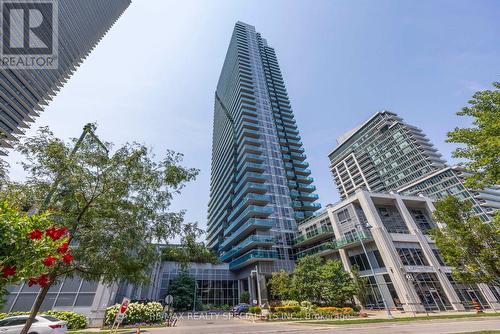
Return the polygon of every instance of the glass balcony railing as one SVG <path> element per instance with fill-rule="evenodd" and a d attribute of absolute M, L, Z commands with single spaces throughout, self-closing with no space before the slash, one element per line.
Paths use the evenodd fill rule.
<path fill-rule="evenodd" d="M 347 246 L 366 240 L 373 240 L 370 232 L 366 231 L 360 231 L 362 232 L 357 232 L 350 235 L 346 237 L 346 236 L 325 242 L 310 248 L 305 249 L 297 253 L 298 258 L 305 256 L 317 254 L 324 251 L 331 250 L 336 250 L 341 249 Z"/>
<path fill-rule="evenodd" d="M 245 184 L 234 198 L 235 201 L 241 200 L 239 199 L 243 196 L 244 196 L 249 193 L 259 193 L 263 194 L 264 193 L 269 189 L 268 186 L 269 185 L 258 183 L 249 182 Z M 240 189 L 240 185 L 245 181 L 241 180 L 238 184 L 236 188 L 236 189 Z"/>
<path fill-rule="evenodd" d="M 296 176 L 298 182 L 309 183 L 311 183 L 315 180 L 311 177 L 299 175 Z"/>
<path fill-rule="evenodd" d="M 240 213 L 242 209 L 252 204 L 262 205 L 266 205 L 270 200 L 271 199 L 269 195 L 264 195 L 252 193 L 249 193 L 244 197 L 240 200 L 238 200 L 239 204 L 235 207 L 232 209 L 232 213 L 229 215 L 228 220 L 232 220 L 234 217 Z M 233 200 L 233 205 L 235 204 Z"/>
<path fill-rule="evenodd" d="M 242 180 L 247 181 L 263 183 L 266 180 L 264 175 L 260 173 L 244 171 L 242 171 L 237 174 L 236 179 L 238 183 Z"/>
<path fill-rule="evenodd" d="M 299 236 L 294 239 L 294 245 L 298 245 L 306 241 L 321 235 L 326 234 L 332 234 L 333 232 L 333 228 L 332 226 L 324 225 L 326 226 L 321 226 L 309 231 L 305 234 Z"/>
<path fill-rule="evenodd" d="M 297 258 L 299 258 L 311 255 L 315 255 L 322 252 L 332 250 L 332 252 L 335 248 L 334 247 L 334 243 L 330 241 L 329 241 L 322 243 L 313 247 L 306 249 L 297 253 Z"/>
<path fill-rule="evenodd" d="M 253 235 L 247 238 L 237 245 L 233 247 L 230 251 L 224 253 L 220 258 L 223 262 L 224 261 L 233 257 L 241 252 L 246 248 L 253 246 L 254 247 L 257 245 L 268 245 L 270 246 L 274 244 L 274 237 L 271 236 Z"/>
<path fill-rule="evenodd" d="M 229 269 L 236 269 L 244 266 L 247 264 L 260 260 L 273 260 L 278 258 L 277 252 L 273 250 L 253 250 L 236 259 L 229 263 Z"/>
<path fill-rule="evenodd" d="M 273 209 L 269 207 L 261 207 L 252 205 L 248 207 L 245 210 L 239 214 L 238 218 L 236 218 L 228 227 L 226 231 L 231 232 L 235 229 L 243 222 L 244 222 L 250 218 L 266 218 L 272 213 Z"/>
<path fill-rule="evenodd" d="M 299 182 L 297 186 L 300 191 L 307 191 L 312 192 L 316 190 L 316 187 L 313 185 L 311 185 L 300 183 Z"/>
<path fill-rule="evenodd" d="M 270 230 L 273 226 L 273 222 L 271 219 L 267 219 L 251 218 L 244 224 L 230 235 L 221 243 L 221 247 L 223 248 L 231 244 L 235 240 L 243 238 L 246 234 L 251 232 L 257 229 L 264 230 Z M 223 234 L 226 236 L 230 233 L 226 229 Z"/>
<path fill-rule="evenodd" d="M 294 158 L 298 160 L 301 160 L 302 161 L 306 159 L 307 158 L 305 154 L 292 152 L 291 155 Z"/>
<path fill-rule="evenodd" d="M 240 171 L 244 171 L 263 172 L 265 169 L 265 165 L 261 163 L 255 163 L 243 161 L 242 161 L 238 164 L 237 169 Z"/>
<path fill-rule="evenodd" d="M 242 145 L 246 145 L 244 144 L 256 146 L 261 146 L 262 143 L 261 142 L 259 139 L 257 139 L 250 137 L 244 137 L 242 143 Z"/>

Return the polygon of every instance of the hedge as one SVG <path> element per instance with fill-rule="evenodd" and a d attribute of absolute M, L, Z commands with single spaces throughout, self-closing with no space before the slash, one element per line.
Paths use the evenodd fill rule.
<path fill-rule="evenodd" d="M 133 302 L 135 303 L 130 303 L 128 307 L 122 324 L 154 323 L 159 323 L 163 321 L 163 308 L 161 304 L 157 302 L 150 302 L 145 304 L 141 303 L 137 303 Z M 109 325 L 113 324 L 115 318 L 121 304 L 117 304 L 107 308 L 105 316 L 105 325 Z"/>
<path fill-rule="evenodd" d="M 302 311 L 300 306 L 275 306 L 277 307 L 272 307 L 271 310 L 272 312 L 281 313 L 294 313 Z"/>
<path fill-rule="evenodd" d="M 261 308 L 258 306 L 253 306 L 249 308 L 249 313 L 256 314 L 261 314 Z"/>
<path fill-rule="evenodd" d="M 52 316 L 60 320 L 67 322 L 67 326 L 69 330 L 84 329 L 87 325 L 87 320 L 86 316 L 75 312 L 69 311 L 56 311 L 50 310 L 45 312 L 41 312 L 39 315 L 47 315 Z M 31 312 L 10 312 L 8 313 L 0 313 L 0 319 L 13 316 L 24 315 L 29 315 Z"/>
<path fill-rule="evenodd" d="M 344 314 L 348 315 L 353 314 L 355 313 L 352 307 L 345 307 L 341 308 L 337 307 L 317 307 L 315 311 L 319 314 L 324 314 L 322 315 L 329 314 Z"/>

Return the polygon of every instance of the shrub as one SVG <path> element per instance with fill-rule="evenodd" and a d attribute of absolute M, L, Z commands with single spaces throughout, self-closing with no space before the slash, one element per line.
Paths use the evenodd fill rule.
<path fill-rule="evenodd" d="M 300 303 L 301 311 L 303 311 L 309 313 L 311 313 L 313 311 L 314 307 L 312 303 L 308 301 L 303 301 Z"/>
<path fill-rule="evenodd" d="M 274 307 L 274 310 L 272 310 L 273 312 L 278 313 L 285 313 L 289 314 L 299 312 L 301 311 L 301 307 L 297 305 L 295 306 L 278 306 Z"/>
<path fill-rule="evenodd" d="M 45 314 L 56 317 L 56 318 L 67 322 L 67 326 L 69 330 L 84 329 L 87 325 L 87 320 L 86 316 L 75 312 L 67 311 L 48 311 L 43 314 Z"/>
<path fill-rule="evenodd" d="M 54 317 L 60 320 L 67 322 L 67 326 L 69 330 L 84 329 L 87 325 L 87 320 L 86 316 L 75 312 L 67 311 L 56 311 L 50 310 L 45 312 L 41 312 L 40 315 L 49 315 Z M 24 315 L 29 315 L 31 312 L 11 312 L 9 313 L 0 313 L 0 319 L 13 316 Z"/>
<path fill-rule="evenodd" d="M 157 323 L 163 321 L 163 308 L 161 304 L 157 302 L 150 302 L 145 304 L 135 303 L 130 303 L 128 307 L 124 317 L 123 324 L 150 323 Z M 117 304 L 107 308 L 105 316 L 105 325 L 111 325 L 114 321 L 120 305 Z"/>
<path fill-rule="evenodd" d="M 349 307 L 345 307 L 341 308 L 337 307 L 318 307 L 317 309 L 316 307 L 316 312 L 321 315 L 343 314 L 347 315 L 351 315 L 355 314 L 353 308 Z"/>
<path fill-rule="evenodd" d="M 249 313 L 256 314 L 261 314 L 261 308 L 258 306 L 253 306 L 249 308 Z"/>

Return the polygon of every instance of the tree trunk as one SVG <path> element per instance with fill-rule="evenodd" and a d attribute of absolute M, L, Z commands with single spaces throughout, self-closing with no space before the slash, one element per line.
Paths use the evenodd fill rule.
<path fill-rule="evenodd" d="M 53 281 L 51 280 L 45 287 L 41 288 L 33 305 L 29 317 L 20 334 L 28 334 L 28 332 L 46 296 L 48 291 L 49 290 L 51 286 Z"/>

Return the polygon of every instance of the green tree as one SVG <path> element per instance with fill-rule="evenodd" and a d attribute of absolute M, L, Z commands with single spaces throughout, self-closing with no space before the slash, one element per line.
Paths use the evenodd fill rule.
<path fill-rule="evenodd" d="M 355 294 L 358 300 L 362 307 L 366 307 L 368 293 L 367 288 L 368 290 L 369 281 L 367 277 L 361 277 L 359 274 L 359 269 L 357 266 L 353 266 L 351 270 L 352 274 L 352 279 L 355 291 Z"/>
<path fill-rule="evenodd" d="M 271 294 L 275 299 L 282 300 L 292 299 L 293 297 L 292 280 L 289 273 L 282 270 L 278 272 L 274 272 L 269 280 L 269 285 L 271 292 Z"/>
<path fill-rule="evenodd" d="M 186 224 L 183 232 L 180 246 L 170 245 L 162 248 L 162 261 L 174 261 L 179 263 L 183 269 L 187 269 L 190 262 L 199 263 L 208 263 L 217 264 L 221 263 L 217 255 L 202 242 L 198 242 L 197 240 L 204 232 L 198 228 L 196 224 Z"/>
<path fill-rule="evenodd" d="M 465 107 L 456 115 L 463 116 L 469 116 L 473 118 L 474 127 L 468 128 L 458 128 L 448 133 L 448 142 L 462 144 L 464 145 L 453 152 L 454 157 L 468 160 L 461 165 L 471 174 L 466 177 L 465 185 L 469 188 L 478 189 L 488 186 L 500 184 L 500 82 L 493 82 L 494 90 L 477 91 L 469 102 L 470 106 Z"/>
<path fill-rule="evenodd" d="M 332 306 L 342 306 L 351 302 L 356 291 L 355 286 L 351 277 L 348 273 L 343 270 L 343 266 L 341 262 L 336 260 L 330 260 L 324 261 L 321 257 L 313 255 L 301 258 L 297 263 L 293 273 L 292 284 L 292 289 L 295 293 L 298 300 L 303 301 L 309 301 L 316 304 Z"/>
<path fill-rule="evenodd" d="M 307 256 L 299 259 L 296 264 L 293 274 L 292 282 L 293 288 L 296 293 L 297 297 L 300 301 L 309 301 L 315 303 L 320 303 L 321 299 L 321 289 L 322 285 L 320 272 L 320 268 L 322 265 L 322 259 L 318 256 Z"/>
<path fill-rule="evenodd" d="M 67 253 L 67 238 L 64 233 L 60 233 L 56 236 L 50 237 L 51 233 L 54 229 L 54 223 L 48 219 L 48 212 L 30 215 L 2 200 L 0 203 L 0 292 L 0 297 L 6 293 L 6 286 L 24 281 L 29 281 L 31 286 L 34 282 L 43 284 L 48 270 L 46 264 L 54 258 L 57 261 L 61 261 L 63 257 Z M 65 228 L 59 229 L 58 227 L 58 231 L 65 232 Z M 1 305 L 3 298 L 0 298 Z M 45 231 L 49 231 L 48 235 Z"/>
<path fill-rule="evenodd" d="M 484 223 L 472 209 L 470 201 L 461 201 L 455 197 L 449 196 L 435 203 L 436 209 L 433 214 L 436 221 L 445 224 L 443 228 L 431 230 L 431 234 L 445 262 L 453 268 L 452 275 L 458 281 L 464 283 L 493 283 L 500 286 L 500 215 L 496 215 L 491 223 Z"/>
<path fill-rule="evenodd" d="M 341 307 L 344 306 L 348 303 L 352 302 L 354 294 L 356 293 L 356 288 L 350 275 L 344 270 L 341 262 L 337 260 L 328 260 L 319 268 L 320 284 L 320 303 L 325 305 Z"/>
<path fill-rule="evenodd" d="M 152 242 L 163 242 L 182 233 L 184 212 L 169 212 L 171 200 L 182 189 L 186 182 L 194 179 L 198 171 L 181 166 L 182 156 L 168 150 L 162 159 L 157 159 L 146 145 L 134 143 L 124 145 L 115 149 L 111 143 L 101 141 L 95 134 L 95 125 L 87 125 L 81 137 L 69 143 L 55 137 L 48 128 L 41 128 L 35 136 L 22 141 L 15 147 L 25 158 L 23 165 L 28 180 L 24 183 L 4 182 L 1 197 L 7 198 L 20 207 L 28 208 L 32 211 L 49 209 L 49 219 L 68 229 L 73 260 L 70 265 L 53 264 L 48 273 L 48 283 L 42 287 L 33 306 L 30 317 L 21 334 L 26 334 L 51 285 L 64 276 L 79 275 L 85 279 L 98 280 L 108 283 L 124 279 L 137 284 L 149 282 L 149 268 L 159 259 L 159 254 Z"/>
<path fill-rule="evenodd" d="M 249 303 L 250 301 L 250 295 L 248 291 L 242 291 L 240 295 L 240 303 Z"/>
<path fill-rule="evenodd" d="M 194 301 L 197 309 L 201 304 L 197 295 L 195 298 L 195 288 L 196 280 L 191 276 L 184 270 L 182 270 L 177 278 L 173 279 L 169 286 L 167 293 L 173 296 L 173 306 L 176 310 L 183 311 L 193 310 L 193 303 Z"/>

